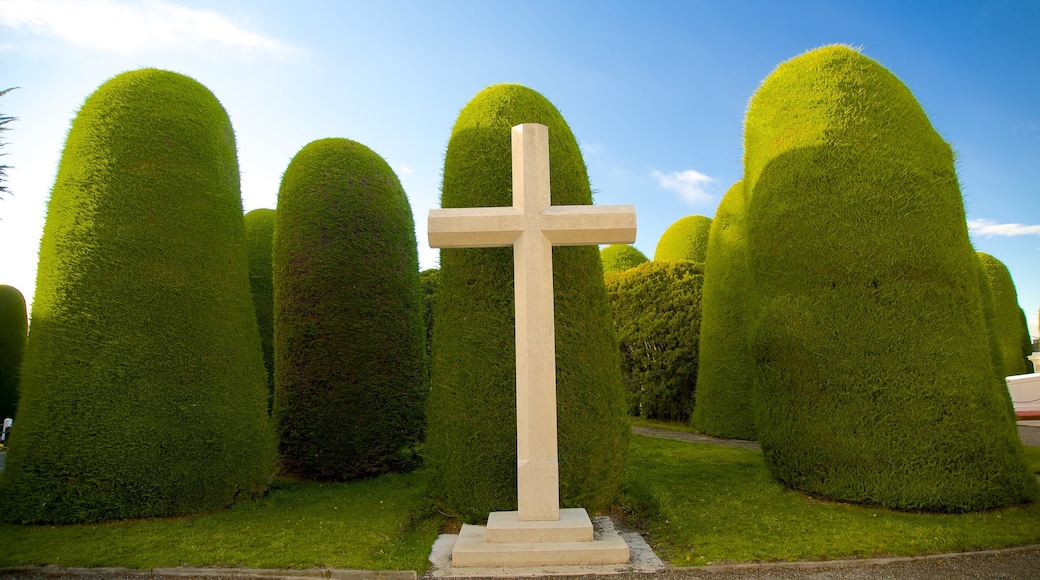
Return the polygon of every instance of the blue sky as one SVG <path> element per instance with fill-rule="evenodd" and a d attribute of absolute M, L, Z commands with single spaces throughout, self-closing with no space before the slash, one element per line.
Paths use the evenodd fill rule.
<path fill-rule="evenodd" d="M 468 2 L 432 1 L 313 2 L 156 0 L 137 2 L 110 0 L 54 1 L 0 0 L 0 87 L 22 87 L 0 99 L 0 112 L 19 118 L 5 135 L 10 194 L 0 205 L 0 282 L 18 287 L 31 300 L 46 204 L 68 125 L 84 99 L 104 81 L 123 71 L 156 66 L 192 76 L 211 89 L 228 111 L 237 134 L 244 208 L 275 207 L 280 177 L 293 155 L 310 140 L 342 136 L 365 144 L 383 156 L 397 172 L 409 196 L 416 219 L 422 267 L 436 266 L 437 253 L 425 244 L 425 214 L 438 204 L 443 155 L 456 114 L 478 91 L 491 84 L 514 81 L 538 90 L 557 105 L 582 145 L 597 204 L 635 204 L 640 225 L 636 246 L 651 258 L 660 234 L 674 221 L 691 213 L 712 216 L 723 192 L 742 175 L 742 126 L 746 103 L 760 82 L 780 63 L 813 48 L 836 42 L 856 46 L 900 77 L 916 95 L 935 126 L 959 153 L 958 170 L 975 248 L 994 255 L 1009 267 L 1035 337 L 1040 303 L 1040 11 L 1038 1 L 852 2 L 655 1 L 635 2 L 580 1 Z"/>

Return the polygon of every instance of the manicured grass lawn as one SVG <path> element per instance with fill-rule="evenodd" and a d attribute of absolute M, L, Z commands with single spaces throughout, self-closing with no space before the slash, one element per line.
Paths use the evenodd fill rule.
<path fill-rule="evenodd" d="M 624 506 L 660 557 L 673 565 L 684 566 L 740 561 L 777 561 L 837 559 L 891 555 L 909 555 L 1000 548 L 1040 543 L 1040 504 L 973 514 L 953 515 L 895 512 L 883 509 L 821 501 L 781 487 L 769 475 L 760 452 L 719 446 L 634 436 L 625 476 Z M 1033 470 L 1040 472 L 1040 448 L 1026 448 Z"/>
<path fill-rule="evenodd" d="M 679 566 L 738 561 L 812 560 L 964 551 L 1040 543 L 1040 504 L 976 514 L 950 515 L 907 513 L 821 501 L 782 488 L 771 479 L 759 452 L 711 445 L 634 436 L 621 504 L 627 511 L 628 524 L 638 525 L 662 559 Z M 218 512 L 189 517 L 64 526 L 28 526 L 0 524 L 0 567 L 17 565 L 112 566 L 139 568 L 186 566 L 269 568 L 413 569 L 421 573 L 427 569 L 429 551 L 445 518 L 428 505 L 423 471 L 345 484 L 278 481 L 265 498 Z M 1025 448 L 1033 469 L 1040 473 L 1040 448 Z"/>
<path fill-rule="evenodd" d="M 0 565 L 116 566 L 134 568 L 189 566 L 264 568 L 313 568 L 426 570 L 430 549 L 444 518 L 428 506 L 424 476 L 421 472 L 404 475 L 387 475 L 375 479 L 347 484 L 276 481 L 267 497 L 215 513 L 183 518 L 139 520 L 90 525 L 34 526 L 0 524 Z"/>

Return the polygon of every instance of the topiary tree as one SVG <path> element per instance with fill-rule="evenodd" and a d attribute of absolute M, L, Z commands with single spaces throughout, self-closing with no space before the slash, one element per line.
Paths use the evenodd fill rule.
<path fill-rule="evenodd" d="M 644 254 L 634 247 L 628 244 L 613 244 L 603 248 L 600 252 L 600 256 L 605 274 L 626 270 L 637 266 L 648 261 L 648 259 Z"/>
<path fill-rule="evenodd" d="M 405 193 L 395 173 L 379 155 L 358 142 L 335 138 L 313 141 L 298 152 L 284 173 L 279 193 L 274 242 L 275 416 L 280 434 L 280 460 L 283 473 L 311 479 L 337 480 L 368 476 L 409 466 L 404 455 L 416 444 L 422 425 L 427 376 L 424 364 L 425 349 L 416 240 L 411 210 Z"/>
<path fill-rule="evenodd" d="M 513 260 L 511 248 L 442 249 L 434 325 L 432 376 L 425 457 L 430 469 L 430 494 L 441 510 L 472 522 L 485 519 L 490 511 L 516 509 L 516 424 Z M 626 420 L 616 340 L 598 252 L 594 246 L 553 248 L 559 462 L 561 501 L 565 507 L 581 506 L 592 512 L 610 507 L 617 493 L 630 429 Z M 511 126 L 523 123 L 540 123 L 548 126 L 552 204 L 591 204 L 591 191 L 578 144 L 562 116 L 550 102 L 533 90 L 517 85 L 495 85 L 480 92 L 459 114 L 448 145 L 443 176 L 442 208 L 511 206 Z"/>
<path fill-rule="evenodd" d="M 831 46 L 814 50 L 780 65 L 762 84 L 750 102 L 745 125 L 744 187 L 747 198 L 746 223 L 750 278 L 748 304 L 751 349 L 758 366 L 756 417 L 763 453 L 774 476 L 787 485 L 821 496 L 903 509 L 959 512 L 1009 505 L 1037 498 L 1038 484 L 1025 465 L 1007 389 L 994 375 L 984 314 L 984 297 L 975 280 L 975 264 L 950 146 L 942 140 L 909 90 L 891 72 L 847 46 Z"/>
<path fill-rule="evenodd" d="M 753 408 L 753 397 L 756 366 L 749 350 L 746 303 L 750 274 L 748 270 L 745 221 L 745 199 L 743 182 L 737 182 L 725 194 L 712 221 L 705 267 L 697 376 L 696 404 L 690 423 L 701 432 L 719 437 L 753 440 L 757 437 Z"/>
<path fill-rule="evenodd" d="M 222 507 L 263 493 L 273 475 L 275 443 L 266 412 L 266 388 L 259 338 L 250 295 L 235 140 L 228 116 L 211 92 L 191 78 L 167 71 L 144 69 L 117 75 L 88 97 L 71 125 L 50 199 L 41 245 L 32 323 L 24 357 L 18 421 L 0 486 L 0 507 L 6 520 L 26 522 L 77 522 L 185 514 Z"/>
<path fill-rule="evenodd" d="M 623 382 L 627 392 L 629 413 L 635 416 L 674 421 L 687 421 L 694 406 L 694 397 L 696 385 L 703 276 L 703 264 L 686 259 L 666 262 L 648 262 L 624 271 L 606 274 L 606 284 L 611 303 L 619 344 Z"/>
<path fill-rule="evenodd" d="M 1028 358 L 1032 351 L 1032 343 L 1024 311 L 1019 307 L 1016 289 L 1009 272 L 1003 263 L 989 254 L 978 252 L 978 256 L 992 292 L 993 300 L 993 335 L 997 341 L 1003 365 L 1003 373 L 1007 376 L 1031 373 L 1032 371 Z"/>
<path fill-rule="evenodd" d="M 15 417 L 18 405 L 20 370 L 28 327 L 25 301 L 22 293 L 12 286 L 0 285 L 0 420 Z"/>
<path fill-rule="evenodd" d="M 253 304 L 260 334 L 261 348 L 268 381 L 268 412 L 270 413 L 274 395 L 273 314 L 273 288 L 272 249 L 274 228 L 276 213 L 274 209 L 254 209 L 244 215 L 246 241 L 249 263 L 249 278 Z"/>
<path fill-rule="evenodd" d="M 654 261 L 664 261 L 685 259 L 704 263 L 706 256 L 711 219 L 700 215 L 692 215 L 681 218 L 666 229 L 659 240 L 654 257 Z"/>

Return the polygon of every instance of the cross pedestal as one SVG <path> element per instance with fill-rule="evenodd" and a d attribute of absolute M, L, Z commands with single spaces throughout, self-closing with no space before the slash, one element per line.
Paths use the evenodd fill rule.
<path fill-rule="evenodd" d="M 559 565 L 628 562 L 628 547 L 621 538 L 594 541 L 592 523 L 584 508 L 560 509 L 559 505 L 552 246 L 630 243 L 635 241 L 636 221 L 634 206 L 551 206 L 550 201 L 548 128 L 539 124 L 525 124 L 512 127 L 513 207 L 434 209 L 428 215 L 429 246 L 439 248 L 513 247 L 515 289 L 518 511 L 490 513 L 487 527 L 464 525 L 452 556 L 454 566 Z"/>

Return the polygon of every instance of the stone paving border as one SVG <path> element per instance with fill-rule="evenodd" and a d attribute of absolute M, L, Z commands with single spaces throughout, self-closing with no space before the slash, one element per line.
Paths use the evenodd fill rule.
<path fill-rule="evenodd" d="M 142 570 L 117 567 L 83 568 L 79 567 L 42 566 L 19 566 L 15 567 L 0 568 L 0 578 L 29 576 L 60 577 L 117 578 L 131 577 L 146 578 L 218 578 L 259 579 L 312 580 L 322 579 L 337 580 L 416 580 L 417 576 L 415 571 L 382 570 L 378 571 L 334 569 L 259 569 L 237 568 L 196 568 L 186 567 L 146 569 Z"/>

